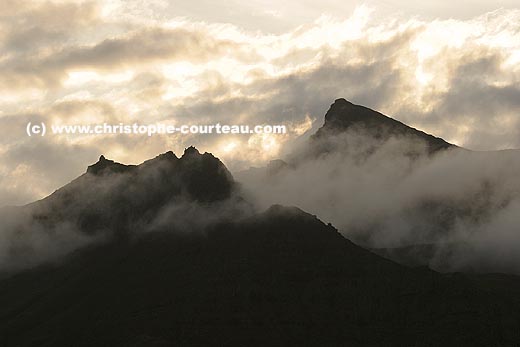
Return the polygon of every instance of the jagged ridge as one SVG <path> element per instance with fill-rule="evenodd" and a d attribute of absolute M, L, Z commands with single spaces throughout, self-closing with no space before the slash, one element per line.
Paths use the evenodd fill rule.
<path fill-rule="evenodd" d="M 87 168 L 87 172 L 59 190 L 42 200 L 27 206 L 36 219 L 50 224 L 54 221 L 66 219 L 73 221 L 83 232 L 92 233 L 107 230 L 123 233 L 138 220 L 144 223 L 154 217 L 161 208 L 176 201 L 192 201 L 197 203 L 208 204 L 230 198 L 236 188 L 236 184 L 231 174 L 220 160 L 209 153 L 202 154 L 194 147 L 188 147 L 179 159 L 171 150 L 139 165 L 126 165 L 107 159 L 102 155 L 97 162 Z"/>

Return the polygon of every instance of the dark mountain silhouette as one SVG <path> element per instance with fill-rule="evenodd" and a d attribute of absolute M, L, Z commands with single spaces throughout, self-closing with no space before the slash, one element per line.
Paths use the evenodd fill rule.
<path fill-rule="evenodd" d="M 78 219 L 81 233 L 110 235 L 105 240 L 79 249 L 61 260 L 23 271 L 0 281 L 0 346 L 376 346 L 514 346 L 520 343 L 520 303 L 517 289 L 507 289 L 508 284 L 517 282 L 516 278 L 469 277 L 461 274 L 442 275 L 425 268 L 408 268 L 389 261 L 359 247 L 346 239 L 332 226 L 297 208 L 275 205 L 261 213 L 248 210 L 226 216 L 221 207 L 233 210 L 243 200 L 234 198 L 236 187 L 232 177 L 220 161 L 210 154 L 202 154 L 190 147 L 180 159 L 170 152 L 137 166 L 127 166 L 104 159 L 89 167 L 87 173 L 47 198 L 25 208 L 45 210 L 50 219 Z M 147 228 L 151 213 L 167 206 L 179 207 L 187 202 L 201 207 L 192 214 L 176 214 L 162 218 L 162 228 Z M 192 230 L 191 225 L 207 219 L 203 229 Z M 207 218 L 212 210 L 224 218 Z M 119 237 L 122 232 L 132 237 Z"/>
<path fill-rule="evenodd" d="M 100 175 L 106 173 L 120 173 L 129 172 L 137 166 L 133 165 L 126 165 L 119 163 L 114 162 L 113 160 L 109 160 L 104 157 L 104 155 L 101 155 L 97 163 L 90 165 L 87 169 L 87 173 L 95 175 Z"/>
<path fill-rule="evenodd" d="M 48 197 L 25 207 L 37 220 L 43 221 L 52 226 L 53 221 L 73 220 L 84 233 L 95 233 L 102 230 L 124 234 L 127 228 L 138 223 L 149 223 L 163 207 L 179 201 L 189 201 L 201 203 L 210 203 L 229 199 L 236 188 L 233 178 L 221 161 L 209 153 L 200 154 L 196 148 L 190 146 L 179 159 L 171 150 L 139 165 L 126 165 L 118 163 L 101 156 L 98 162 L 88 167 L 87 172 Z"/>
<path fill-rule="evenodd" d="M 222 162 L 209 153 L 200 154 L 194 147 L 189 147 L 179 159 L 171 150 L 139 165 L 123 165 L 101 156 L 98 162 L 88 167 L 87 172 L 42 200 L 20 207 L 13 207 L 0 210 L 0 233 L 6 235 L 0 260 L 0 274 L 32 266 L 44 259 L 57 257 L 79 246 L 96 240 L 115 237 L 121 239 L 130 237 L 135 230 L 148 231 L 161 229 L 168 220 L 176 220 L 175 228 L 183 228 L 188 224 L 201 228 L 212 218 L 240 215 L 252 207 L 235 193 L 238 185 Z M 168 229 L 174 228 L 173 224 L 169 222 Z"/>
<path fill-rule="evenodd" d="M 456 146 L 449 143 L 442 139 L 408 126 L 407 125 L 364 106 L 356 105 L 342 98 L 335 100 L 325 115 L 324 125 L 311 137 L 311 146 L 319 146 L 319 153 L 324 152 L 328 152 L 339 149 L 329 142 L 330 138 L 347 132 L 354 134 L 361 135 L 366 140 L 371 139 L 373 147 L 381 145 L 392 138 L 405 139 L 414 143 L 414 148 L 407 149 L 410 155 L 417 155 L 417 148 L 424 147 L 427 154 L 432 154 L 442 150 L 458 148 Z"/>

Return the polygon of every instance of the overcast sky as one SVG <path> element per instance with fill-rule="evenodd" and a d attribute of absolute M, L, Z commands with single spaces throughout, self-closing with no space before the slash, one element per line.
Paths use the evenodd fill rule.
<path fill-rule="evenodd" d="M 225 1 L 216 6 L 213 0 L 171 1 L 154 0 L 60 1 L 0 1 L 0 205 L 25 203 L 45 196 L 85 171 L 86 165 L 95 162 L 100 154 L 124 163 L 137 163 L 168 150 L 181 154 L 183 148 L 193 144 L 220 157 L 234 171 L 279 157 L 297 140 L 319 127 L 330 104 L 339 97 L 376 109 L 410 125 L 442 137 L 451 142 L 477 150 L 520 148 L 520 5 L 518 0 L 490 1 L 419 1 L 406 0 L 364 1 Z M 168 121 L 178 124 L 221 123 L 236 124 L 286 124 L 289 130 L 288 135 L 256 136 L 130 136 L 126 135 L 29 137 L 24 132 L 28 121 L 58 124 L 79 124 L 132 122 L 149 123 Z"/>

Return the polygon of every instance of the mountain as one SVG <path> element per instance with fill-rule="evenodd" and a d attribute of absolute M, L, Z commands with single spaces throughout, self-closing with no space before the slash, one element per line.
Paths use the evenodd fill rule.
<path fill-rule="evenodd" d="M 332 226 L 297 208 L 274 205 L 261 213 L 253 209 L 240 198 L 240 189 L 222 163 L 210 154 L 202 154 L 190 147 L 180 159 L 170 152 L 137 166 L 127 166 L 102 158 L 75 181 L 46 198 L 25 208 L 47 211 L 48 218 L 78 220 L 80 227 L 76 232 L 85 235 L 106 235 L 103 240 L 87 244 L 58 259 L 8 276 L 0 281 L 0 346 L 15 346 L 317 346 L 514 346 L 520 343 L 520 303 L 515 288 L 520 288 L 517 277 L 477 278 L 460 274 L 443 275 L 425 268 L 409 268 L 380 257 L 348 241 Z M 96 215 L 94 222 L 84 223 L 84 217 Z M 52 232 L 50 228 L 32 232 Z"/>
<path fill-rule="evenodd" d="M 233 177 L 221 161 L 209 153 L 200 154 L 196 148 L 190 146 L 179 159 L 171 150 L 139 165 L 126 165 L 109 160 L 102 155 L 98 162 L 88 167 L 86 173 L 44 199 L 31 204 L 26 207 L 36 220 L 44 221 L 49 225 L 52 220 L 74 219 L 81 231 L 87 233 L 96 233 L 103 229 L 122 230 L 140 221 L 145 223 L 154 218 L 160 208 L 179 201 L 191 201 L 201 203 L 210 203 L 225 200 L 231 197 L 236 187 Z M 105 211 L 110 208 L 110 215 Z"/>
<path fill-rule="evenodd" d="M 418 155 L 417 148 L 424 148 L 427 154 L 433 154 L 443 150 L 457 148 L 457 146 L 449 143 L 442 139 L 408 126 L 407 125 L 371 109 L 360 105 L 356 105 L 342 98 L 335 100 L 325 115 L 324 125 L 311 137 L 311 146 L 321 146 L 321 152 L 329 152 L 338 148 L 331 144 L 330 139 L 345 133 L 359 135 L 363 137 L 364 141 L 371 139 L 373 147 L 380 146 L 392 138 L 403 139 L 410 141 L 414 144 L 414 148 L 409 149 L 411 155 Z M 321 144 L 324 140 L 328 146 Z"/>
<path fill-rule="evenodd" d="M 176 219 L 181 229 L 184 221 L 199 214 L 209 218 L 214 214 L 236 215 L 248 210 L 250 206 L 234 193 L 238 186 L 230 173 L 220 160 L 209 153 L 200 154 L 194 147 L 188 147 L 180 158 L 170 151 L 137 165 L 125 165 L 101 156 L 98 162 L 88 167 L 85 173 L 44 199 L 24 206 L 0 210 L 0 233 L 6 240 L 0 249 L 0 277 L 6 272 L 32 266 L 46 259 L 60 256 L 80 246 L 111 237 L 128 238 L 136 229 L 146 231 L 164 228 L 163 220 Z M 196 224 L 202 226 L 207 219 L 198 218 Z M 212 214 L 202 210 L 216 210 Z"/>
<path fill-rule="evenodd" d="M 235 174 L 253 200 L 266 207 L 273 203 L 295 205 L 333 223 L 347 238 L 386 257 L 406 265 L 424 265 L 440 271 L 501 272 L 520 274 L 520 246 L 520 237 L 516 231 L 520 214 L 520 151 L 514 150 L 481 152 L 468 150 L 413 128 L 371 109 L 354 104 L 344 99 L 337 99 L 325 114 L 323 126 L 282 161 L 274 161 L 263 168 L 255 168 Z"/>

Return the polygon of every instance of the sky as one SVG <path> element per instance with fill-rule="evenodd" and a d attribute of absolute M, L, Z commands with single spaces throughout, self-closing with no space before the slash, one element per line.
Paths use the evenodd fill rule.
<path fill-rule="evenodd" d="M 124 163 L 138 163 L 171 149 L 179 155 L 189 144 L 215 154 L 234 172 L 280 157 L 323 124 L 323 116 L 334 99 L 341 97 L 380 111 L 412 126 L 444 138 L 448 141 L 475 150 L 494 150 L 520 147 L 520 1 L 413 1 L 405 0 L 367 1 L 226 1 L 218 4 L 208 0 L 173 1 L 39 1 L 0 0 L 0 206 L 23 204 L 44 197 L 84 172 L 101 154 Z M 166 135 L 149 137 L 141 135 L 104 135 L 27 137 L 26 123 L 79 124 L 137 122 L 146 124 L 166 121 L 181 124 L 285 124 L 289 131 L 284 135 Z"/>

